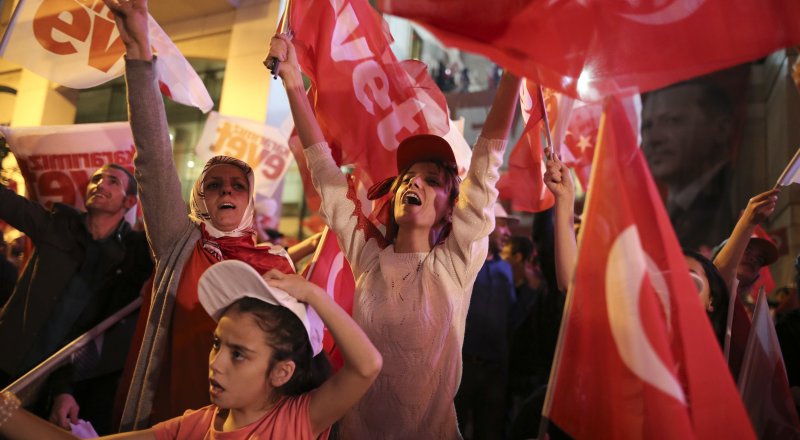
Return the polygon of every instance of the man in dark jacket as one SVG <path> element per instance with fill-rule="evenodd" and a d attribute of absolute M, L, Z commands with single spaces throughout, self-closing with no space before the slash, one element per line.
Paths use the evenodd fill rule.
<path fill-rule="evenodd" d="M 124 218 L 125 213 L 136 204 L 136 181 L 128 170 L 118 164 L 106 164 L 92 175 L 86 189 L 85 206 L 88 212 L 81 212 L 67 205 L 56 203 L 49 211 L 39 204 L 26 199 L 5 188 L 0 188 L 0 218 L 27 235 L 36 247 L 24 269 L 13 293 L 0 312 L 0 385 L 5 385 L 37 365 L 69 342 L 136 298 L 153 268 L 144 232 L 134 232 Z"/>

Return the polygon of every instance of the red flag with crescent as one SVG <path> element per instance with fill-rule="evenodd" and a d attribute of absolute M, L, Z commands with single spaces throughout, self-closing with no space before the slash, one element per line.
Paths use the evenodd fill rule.
<path fill-rule="evenodd" d="M 689 274 L 688 267 L 645 161 L 637 146 L 635 124 L 625 115 L 632 114 L 617 97 L 607 100 L 594 161 L 574 283 L 570 287 L 566 312 L 544 411 L 545 417 L 574 438 L 657 439 L 754 438 L 753 431 Z"/>
<path fill-rule="evenodd" d="M 508 162 L 508 171 L 501 175 L 496 186 L 499 192 L 499 200 L 510 200 L 512 209 L 516 211 L 533 212 L 540 212 L 552 207 L 555 202 L 554 196 L 545 185 L 543 179 L 544 163 L 542 141 L 542 133 L 544 129 L 542 102 L 546 104 L 551 126 L 555 123 L 557 116 L 556 96 L 552 93 L 546 93 L 544 99 L 538 98 L 542 91 L 538 85 L 526 80 L 520 87 L 520 105 L 525 126 L 524 132 L 510 154 Z"/>
<path fill-rule="evenodd" d="M 446 45 L 483 55 L 522 76 L 586 101 L 595 101 L 612 94 L 644 92 L 695 76 L 763 57 L 774 51 L 800 42 L 800 2 L 792 0 L 603 0 L 377 0 L 377 6 L 384 12 L 413 20 L 432 33 Z"/>
<path fill-rule="evenodd" d="M 334 234 L 326 227 L 323 231 L 319 244 L 310 264 L 306 268 L 304 275 L 308 280 L 325 290 L 342 309 L 352 316 L 353 303 L 355 288 L 355 282 L 353 274 L 348 262 L 341 250 Z M 328 356 L 335 370 L 340 369 L 344 362 L 335 343 L 326 326 L 323 337 L 323 350 Z"/>

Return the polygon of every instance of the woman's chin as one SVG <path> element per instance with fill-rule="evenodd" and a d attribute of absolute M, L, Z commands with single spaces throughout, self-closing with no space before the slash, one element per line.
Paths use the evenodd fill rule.
<path fill-rule="evenodd" d="M 215 221 L 212 218 L 211 222 L 212 226 L 216 229 L 223 232 L 231 232 L 235 230 L 239 223 L 225 222 L 221 222 Z"/>

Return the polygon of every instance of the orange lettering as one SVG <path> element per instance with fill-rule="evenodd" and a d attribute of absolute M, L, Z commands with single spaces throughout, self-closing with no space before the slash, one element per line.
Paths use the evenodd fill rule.
<path fill-rule="evenodd" d="M 57 41 L 54 35 L 55 30 L 69 37 L 82 42 L 87 40 L 91 26 L 91 18 L 86 11 L 71 0 L 44 0 L 36 11 L 33 21 L 34 36 L 44 49 L 56 54 L 63 55 L 76 53 L 77 49 L 70 41 Z M 69 16 L 69 22 L 62 19 L 65 14 Z"/>
<path fill-rule="evenodd" d="M 225 144 L 228 138 L 230 138 L 232 134 L 232 124 L 228 122 L 223 122 L 223 124 L 217 128 L 218 135 L 216 141 L 211 147 L 211 152 L 218 153 Z"/>
<path fill-rule="evenodd" d="M 109 45 L 112 33 L 115 28 L 115 23 L 106 19 L 96 15 L 94 18 L 94 24 L 91 41 L 88 64 L 93 67 L 103 72 L 108 72 L 119 60 L 124 54 L 125 50 L 122 40 L 118 37 Z"/>

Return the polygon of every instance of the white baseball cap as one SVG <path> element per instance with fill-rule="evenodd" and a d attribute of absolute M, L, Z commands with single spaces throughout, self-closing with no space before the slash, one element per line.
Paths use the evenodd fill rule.
<path fill-rule="evenodd" d="M 268 285 L 262 276 L 251 266 L 241 260 L 226 260 L 210 266 L 201 276 L 198 285 L 198 293 L 199 301 L 213 320 L 218 321 L 225 309 L 240 298 L 249 297 L 261 300 L 269 304 L 285 307 L 299 318 L 306 330 L 315 356 L 321 352 L 323 337 L 323 324 L 319 316 L 312 307 L 300 302 L 285 291 L 276 287 Z"/>

